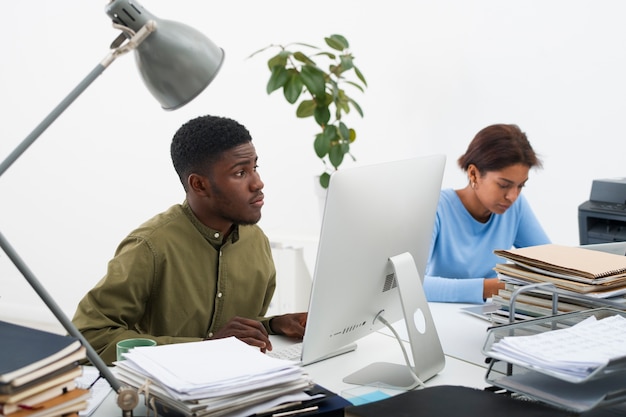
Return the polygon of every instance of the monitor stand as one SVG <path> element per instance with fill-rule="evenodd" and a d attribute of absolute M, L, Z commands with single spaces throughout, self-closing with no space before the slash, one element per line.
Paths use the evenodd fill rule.
<path fill-rule="evenodd" d="M 441 345 L 415 263 L 411 254 L 407 252 L 388 259 L 392 265 L 396 278 L 410 346 L 413 366 L 408 363 L 404 365 L 381 362 L 373 363 L 343 379 L 347 383 L 361 385 L 366 385 L 405 390 L 412 389 L 439 373 L 445 367 L 445 358 Z M 376 318 L 387 324 L 382 312 Z M 391 329 L 402 344 L 402 342 L 393 328 Z"/>

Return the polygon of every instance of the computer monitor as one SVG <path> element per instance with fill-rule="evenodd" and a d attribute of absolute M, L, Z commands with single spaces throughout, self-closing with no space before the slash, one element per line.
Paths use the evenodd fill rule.
<path fill-rule="evenodd" d="M 423 381 L 437 374 L 444 366 L 444 356 L 422 287 L 423 274 L 427 263 L 445 163 L 444 155 L 432 155 L 340 170 L 332 174 L 327 192 L 308 312 L 308 319 L 302 347 L 302 364 L 311 363 L 383 327 L 380 316 L 390 323 L 405 319 L 410 340 L 415 373 Z M 357 375 L 344 379 L 348 383 L 385 385 L 395 387 L 402 386 L 410 375 L 405 375 L 408 366 L 376 363 Z"/>

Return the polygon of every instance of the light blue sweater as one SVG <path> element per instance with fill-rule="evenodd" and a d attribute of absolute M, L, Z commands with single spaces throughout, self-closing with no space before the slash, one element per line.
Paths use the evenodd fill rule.
<path fill-rule="evenodd" d="M 442 302 L 454 302 L 483 303 L 483 278 L 497 277 L 493 267 L 498 263 L 502 263 L 506 261 L 492 253 L 496 249 L 506 249 L 524 247 L 550 243 L 549 239 L 539 223 L 526 199 L 521 194 L 513 205 L 502 215 L 492 214 L 490 219 L 484 224 L 474 219 L 464 206 L 454 189 L 446 189 L 441 191 L 437 210 L 429 259 L 426 270 L 424 282 L 424 290 L 429 301 Z"/>

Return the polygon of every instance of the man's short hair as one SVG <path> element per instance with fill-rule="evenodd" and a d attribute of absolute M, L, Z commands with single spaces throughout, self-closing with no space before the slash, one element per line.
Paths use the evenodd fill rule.
<path fill-rule="evenodd" d="M 185 189 L 187 185 L 187 179 L 190 174 L 195 173 L 210 177 L 213 163 L 218 160 L 225 151 L 246 143 L 252 140 L 250 133 L 244 126 L 232 119 L 216 116 L 206 115 L 192 119 L 181 126 L 174 135 L 170 149 L 171 156 L 174 167 Z"/>

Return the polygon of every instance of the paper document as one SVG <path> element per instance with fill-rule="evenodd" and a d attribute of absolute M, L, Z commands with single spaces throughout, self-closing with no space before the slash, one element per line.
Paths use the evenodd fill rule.
<path fill-rule="evenodd" d="M 284 377 L 296 379 L 302 374 L 302 369 L 291 362 L 272 358 L 261 353 L 259 349 L 248 345 L 232 337 L 204 342 L 194 342 L 148 347 L 137 347 L 126 355 L 126 360 L 116 363 L 122 369 L 129 368 L 149 377 L 169 389 L 181 399 L 204 398 L 249 390 L 255 383 L 265 387 L 269 383 L 275 383 L 278 378 Z"/>
<path fill-rule="evenodd" d="M 492 345 L 488 355 L 494 358 L 534 369 L 570 382 L 581 382 L 598 369 L 607 365 L 610 360 L 626 357 L 626 317 L 615 315 L 599 320 L 591 317 L 576 325 L 568 328 L 544 332 L 530 336 L 515 336 L 505 337 Z"/>
<path fill-rule="evenodd" d="M 92 415 L 112 390 L 112 389 L 109 383 L 104 377 L 100 377 L 100 371 L 96 368 L 92 366 L 82 366 L 83 373 L 76 381 L 78 387 L 90 390 L 90 396 L 88 400 L 88 404 L 86 409 L 80 411 L 79 415 L 84 417 Z"/>

